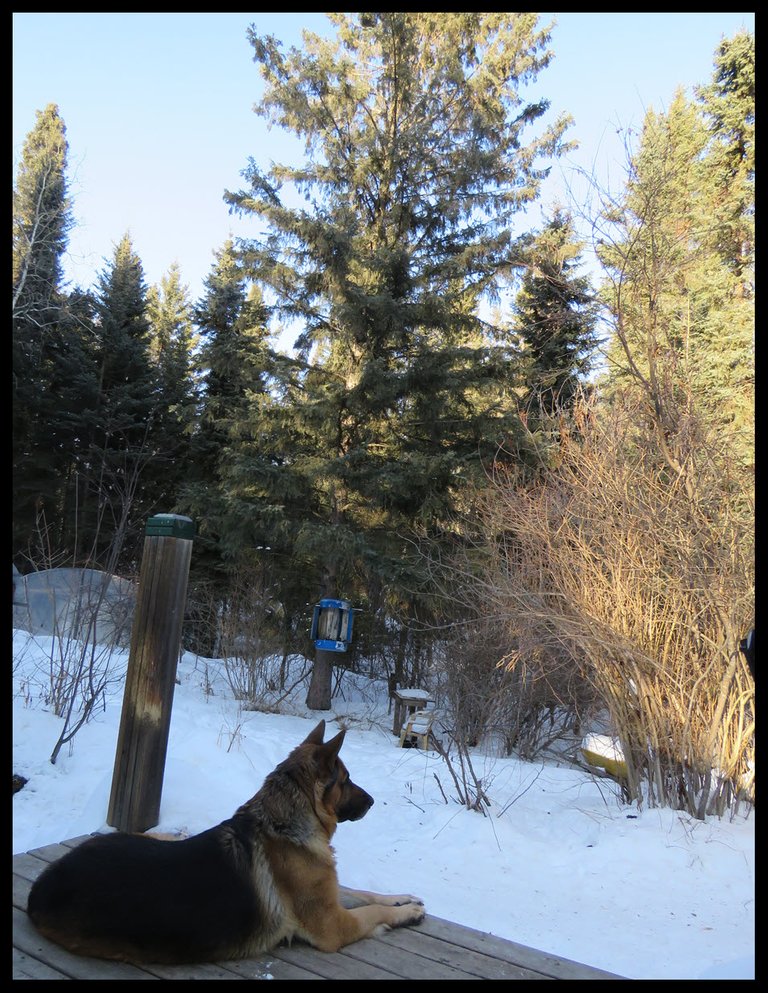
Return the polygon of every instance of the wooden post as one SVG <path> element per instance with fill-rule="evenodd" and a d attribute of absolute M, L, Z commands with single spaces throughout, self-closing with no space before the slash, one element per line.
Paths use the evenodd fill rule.
<path fill-rule="evenodd" d="M 310 680 L 310 684 L 305 702 L 307 707 L 312 710 L 326 711 L 331 709 L 332 683 L 333 666 L 338 660 L 338 653 L 315 647 L 315 659 Z"/>
<path fill-rule="evenodd" d="M 160 513 L 147 522 L 136 607 L 132 630 L 129 659 L 107 820 L 107 824 L 127 832 L 142 832 L 158 823 L 175 679 L 180 647 L 194 526 L 190 518 Z"/>

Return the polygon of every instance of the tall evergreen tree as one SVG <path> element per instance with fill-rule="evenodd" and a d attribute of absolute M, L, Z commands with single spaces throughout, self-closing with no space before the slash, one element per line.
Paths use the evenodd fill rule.
<path fill-rule="evenodd" d="M 158 286 L 151 286 L 147 294 L 147 318 L 149 322 L 149 354 L 158 379 L 158 401 L 153 430 L 155 455 L 145 475 L 145 486 L 152 486 L 157 507 L 169 512 L 175 505 L 188 469 L 189 439 L 195 414 L 196 385 L 193 369 L 193 352 L 196 342 L 192 321 L 192 310 L 188 297 L 188 288 L 182 284 L 178 264 L 173 264 Z"/>
<path fill-rule="evenodd" d="M 51 322 L 50 306 L 62 289 L 61 257 L 66 249 L 72 218 L 66 171 L 68 148 L 65 125 L 55 104 L 49 104 L 44 110 L 37 112 L 35 126 L 28 136 L 23 149 L 13 196 L 13 314 L 15 319 L 23 319 L 29 328 L 37 328 L 37 333 L 31 342 L 26 342 L 28 351 L 41 344 L 46 326 Z"/>
<path fill-rule="evenodd" d="M 271 228 L 268 237 L 243 253 L 249 274 L 274 292 L 277 315 L 301 323 L 298 351 L 307 369 L 289 374 L 287 387 L 295 396 L 292 464 L 313 494 L 293 528 L 297 548 L 303 547 L 317 593 L 335 595 L 372 569 L 393 580 L 401 552 L 387 539 L 401 522 L 434 528 L 452 512 L 461 489 L 512 428 L 509 397 L 514 371 L 510 351 L 496 340 L 477 312 L 480 299 L 497 291 L 520 255 L 513 231 L 514 216 L 536 197 L 545 171 L 538 162 L 558 152 L 567 121 L 560 120 L 523 145 L 526 128 L 538 122 L 549 106 L 545 100 L 524 101 L 520 92 L 549 62 L 546 31 L 538 30 L 536 14 L 412 13 L 329 14 L 339 32 L 335 42 L 306 35 L 306 49 L 282 54 L 275 39 L 249 34 L 267 88 L 259 112 L 305 140 L 309 160 L 299 168 L 276 166 L 265 176 L 252 162 L 245 174 L 250 188 L 227 196 L 236 209 L 259 216 Z M 307 209 L 289 207 L 280 197 L 285 183 L 305 194 Z M 330 705 L 330 678 L 327 674 L 311 705 Z M 242 464 L 241 486 L 248 486 L 248 467 Z"/>
<path fill-rule="evenodd" d="M 740 32 L 730 39 L 724 39 L 715 53 L 713 77 L 709 85 L 696 90 L 708 137 L 702 161 L 706 202 L 713 221 L 706 230 L 706 243 L 721 261 L 720 278 L 713 284 L 719 291 L 717 303 L 692 330 L 692 373 L 697 393 L 713 420 L 730 430 L 735 453 L 748 465 L 754 466 L 755 343 L 755 40 L 752 32 Z"/>
<path fill-rule="evenodd" d="M 158 285 L 150 287 L 147 296 L 147 315 L 150 327 L 149 349 L 151 358 L 159 374 L 162 395 L 170 410 L 180 413 L 190 394 L 190 380 L 193 352 L 196 342 L 192 321 L 192 310 L 188 297 L 188 288 L 182 283 L 179 267 L 174 263 Z"/>
<path fill-rule="evenodd" d="M 594 357 L 597 314 L 596 300 L 589 278 L 579 273 L 580 249 L 570 217 L 558 209 L 528 251 L 528 261 L 516 301 L 516 329 L 525 346 L 526 364 L 526 392 L 523 405 L 535 419 L 538 411 L 550 416 L 569 409 Z"/>
<path fill-rule="evenodd" d="M 228 569 L 242 563 L 253 537 L 244 532 L 232 515 L 224 478 L 229 463 L 235 456 L 238 435 L 252 403 L 263 392 L 267 350 L 266 314 L 258 293 L 247 291 L 245 278 L 236 258 L 232 241 L 228 240 L 216 256 L 216 261 L 205 283 L 206 293 L 194 310 L 194 321 L 199 333 L 200 345 L 196 358 L 196 372 L 200 387 L 198 419 L 190 444 L 189 470 L 179 496 L 179 507 L 195 519 L 199 528 L 193 564 L 197 580 L 220 573 L 220 581 Z M 252 522 L 258 515 L 246 513 L 246 520 Z"/>
<path fill-rule="evenodd" d="M 609 384 L 634 383 L 647 396 L 662 446 L 679 431 L 690 399 L 711 421 L 729 432 L 732 450 L 748 463 L 754 459 L 753 417 L 754 387 L 754 318 L 752 301 L 743 292 L 744 269 L 738 261 L 740 249 L 724 253 L 721 218 L 717 205 L 721 193 L 711 155 L 720 158 L 719 146 L 711 153 L 713 138 L 699 109 L 679 92 L 665 114 L 648 111 L 620 210 L 611 207 L 609 219 L 615 226 L 613 236 L 602 245 L 599 253 L 609 279 L 607 297 L 617 320 L 616 335 L 609 349 Z"/>
<path fill-rule="evenodd" d="M 159 509 L 144 470 L 155 454 L 160 379 L 150 355 L 150 326 L 147 314 L 147 292 L 141 262 L 133 248 L 130 236 L 126 233 L 117 245 L 112 260 L 99 277 L 96 302 L 98 330 L 97 348 L 98 392 L 89 441 L 90 478 L 86 482 L 86 493 L 82 502 L 81 553 L 104 565 L 109 563 L 128 571 L 137 569 L 145 516 Z"/>
<path fill-rule="evenodd" d="M 706 152 L 706 167 L 714 195 L 709 205 L 716 218 L 714 229 L 716 244 L 721 255 L 737 276 L 737 287 L 743 295 L 752 296 L 754 286 L 755 118 L 755 34 L 743 30 L 730 39 L 724 39 L 715 53 L 713 78 L 709 85 L 696 89 L 710 137 Z"/>
<path fill-rule="evenodd" d="M 67 360 L 60 325 L 65 301 L 61 262 L 72 221 L 66 174 L 68 148 L 65 127 L 57 107 L 52 103 L 36 114 L 36 124 L 25 141 L 13 193 L 12 312 L 12 378 L 14 482 L 13 512 L 14 556 L 26 549 L 41 519 L 54 523 L 60 500 L 61 462 L 69 457 L 51 434 L 56 421 L 50 385 L 60 378 L 61 362 Z"/>
<path fill-rule="evenodd" d="M 84 483 L 90 476 L 88 441 L 91 435 L 98 397 L 98 361 L 96 349 L 97 326 L 95 301 L 91 293 L 76 288 L 68 293 L 62 314 L 54 332 L 57 340 L 55 351 L 56 361 L 51 364 L 45 400 L 48 412 L 49 433 L 47 455 L 50 465 L 56 469 L 60 490 L 60 498 L 56 506 L 56 520 L 47 522 L 53 526 L 51 534 L 55 546 L 71 565 L 87 564 L 77 558 L 80 502 Z"/>

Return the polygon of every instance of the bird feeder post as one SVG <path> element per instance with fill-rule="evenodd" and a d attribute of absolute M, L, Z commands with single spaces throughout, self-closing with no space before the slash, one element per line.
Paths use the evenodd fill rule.
<path fill-rule="evenodd" d="M 129 659 L 107 819 L 108 824 L 126 832 L 142 832 L 158 823 L 174 686 L 179 655 L 194 528 L 191 518 L 170 514 L 158 514 L 147 522 L 136 607 L 132 629 Z"/>
<path fill-rule="evenodd" d="M 333 667 L 340 653 L 345 653 L 352 640 L 353 610 L 349 601 L 332 598 L 323 598 L 314 608 L 311 630 L 311 637 L 315 645 L 315 660 L 306 702 L 309 708 L 315 710 L 329 710 L 331 705 L 331 683 Z"/>

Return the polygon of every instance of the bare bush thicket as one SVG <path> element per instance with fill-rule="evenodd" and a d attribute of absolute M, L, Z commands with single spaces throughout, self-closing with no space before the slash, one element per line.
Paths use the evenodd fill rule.
<path fill-rule="evenodd" d="M 444 701 L 452 723 L 451 737 L 472 747 L 482 741 L 484 747 L 505 755 L 515 753 L 526 759 L 534 759 L 556 742 L 573 738 L 594 714 L 596 703 L 594 688 L 582 679 L 578 665 L 554 645 L 542 653 L 541 646 L 515 652 L 516 664 L 510 664 L 512 647 L 521 645 L 519 634 L 511 643 L 507 620 L 493 613 L 476 619 L 469 627 L 462 625 L 456 635 L 446 643 L 442 677 Z M 473 610 L 469 595 L 479 590 L 472 584 L 464 588 L 466 609 Z M 482 610 L 489 604 L 482 593 Z"/>
<path fill-rule="evenodd" d="M 706 436 L 692 413 L 680 420 L 675 452 L 686 455 L 678 474 L 658 452 L 653 433 L 644 429 L 642 399 L 613 401 L 609 415 L 600 416 L 595 408 L 582 410 L 582 437 L 561 433 L 556 464 L 534 485 L 525 485 L 513 474 L 498 476 L 479 502 L 486 557 L 481 568 L 460 568 L 462 585 L 503 631 L 511 652 L 500 660 L 506 671 L 548 681 L 567 658 L 569 673 L 580 676 L 606 706 L 623 747 L 628 769 L 627 794 L 634 800 L 688 810 L 692 815 L 721 814 L 739 797 L 754 791 L 754 684 L 737 644 L 754 622 L 753 507 L 748 484 L 730 460 L 727 447 Z"/>
<path fill-rule="evenodd" d="M 108 596 L 114 568 L 123 542 L 129 505 L 123 505 L 122 519 L 106 558 L 106 570 L 97 569 L 57 610 L 55 592 L 51 592 L 51 630 L 45 670 L 31 677 L 40 683 L 35 687 L 27 686 L 25 690 L 29 699 L 35 694 L 63 723 L 50 757 L 54 765 L 62 748 L 66 743 L 72 748 L 76 734 L 106 702 L 106 692 L 111 685 L 119 682 L 125 675 L 125 654 L 114 651 L 128 625 L 133 606 L 130 594 L 118 600 Z M 36 530 L 29 547 L 39 553 L 32 561 L 38 570 L 60 567 L 67 558 L 54 548 L 44 512 L 39 511 Z M 107 625 L 111 636 L 103 638 L 104 621 L 115 622 Z"/>
<path fill-rule="evenodd" d="M 248 710 L 270 710 L 276 708 L 281 700 L 290 695 L 293 687 L 288 680 L 288 660 L 284 650 L 284 642 L 276 616 L 281 608 L 260 579 L 244 572 L 237 579 L 225 601 L 217 600 L 217 618 L 216 656 L 224 659 L 226 677 L 233 695 Z"/>

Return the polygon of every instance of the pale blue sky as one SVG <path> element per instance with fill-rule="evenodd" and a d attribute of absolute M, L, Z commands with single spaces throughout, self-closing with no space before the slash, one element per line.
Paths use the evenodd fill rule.
<path fill-rule="evenodd" d="M 261 81 L 245 31 L 252 22 L 260 33 L 274 34 L 288 46 L 300 43 L 302 28 L 325 33 L 330 25 L 322 13 L 13 13 L 13 171 L 25 139 L 35 122 L 35 111 L 52 102 L 58 105 L 67 128 L 75 225 L 64 266 L 68 279 L 90 288 L 121 237 L 129 229 L 149 285 L 158 281 L 175 260 L 195 302 L 200 297 L 216 251 L 229 235 L 255 234 L 254 224 L 230 216 L 222 199 L 224 188 L 238 189 L 249 156 L 266 168 L 270 160 L 286 161 L 297 148 L 251 111 L 261 94 Z M 568 161 L 555 167 L 542 206 L 548 208 L 575 165 L 620 180 L 623 157 L 618 129 L 640 126 L 646 108 L 665 109 L 680 85 L 692 96 L 692 86 L 710 82 L 716 45 L 743 27 L 754 30 L 755 13 L 542 13 L 542 23 L 556 19 L 551 44 L 556 58 L 526 94 L 549 98 L 552 116 L 566 111 L 576 119 L 571 134 L 582 146 Z"/>

